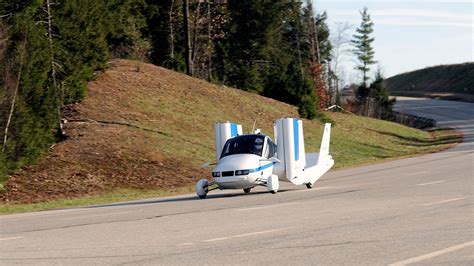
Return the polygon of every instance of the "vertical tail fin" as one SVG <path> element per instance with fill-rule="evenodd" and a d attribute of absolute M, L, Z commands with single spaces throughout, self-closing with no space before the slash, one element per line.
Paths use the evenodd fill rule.
<path fill-rule="evenodd" d="M 325 126 L 319 153 L 318 162 L 320 162 L 329 156 L 330 135 L 331 133 L 331 123 L 326 123 Z"/>
<path fill-rule="evenodd" d="M 286 177 L 290 181 L 299 176 L 306 166 L 306 157 L 304 143 L 303 125 L 301 120 L 294 118 L 283 118 L 275 121 L 275 132 L 277 147 L 277 157 L 284 165 Z"/>
<path fill-rule="evenodd" d="M 215 139 L 216 153 L 216 162 L 218 162 L 220 158 L 224 145 L 228 139 L 235 137 L 239 135 L 242 135 L 242 126 L 234 123 L 226 122 L 224 123 L 216 123 L 214 126 Z"/>

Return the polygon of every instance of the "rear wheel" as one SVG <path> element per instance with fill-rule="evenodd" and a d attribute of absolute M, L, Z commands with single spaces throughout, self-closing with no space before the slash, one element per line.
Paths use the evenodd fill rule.
<path fill-rule="evenodd" d="M 309 189 L 311 189 L 313 186 L 314 185 L 310 183 L 306 183 L 306 187 Z"/>
<path fill-rule="evenodd" d="M 200 179 L 196 184 L 196 193 L 200 199 L 202 199 L 206 198 L 208 191 L 208 180 L 204 179 Z"/>
<path fill-rule="evenodd" d="M 250 193 L 251 189 L 252 188 L 246 188 L 242 190 L 245 191 L 243 192 L 247 194 Z"/>

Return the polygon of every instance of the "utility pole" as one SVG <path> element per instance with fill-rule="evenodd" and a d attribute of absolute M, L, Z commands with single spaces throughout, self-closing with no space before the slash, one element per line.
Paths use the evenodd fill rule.
<path fill-rule="evenodd" d="M 186 74 L 192 76 L 193 76 L 193 63 L 191 57 L 191 50 L 190 52 L 191 46 L 190 42 L 189 27 L 188 21 L 189 19 L 189 15 L 188 0 L 183 0 L 183 15 L 184 23 L 185 43 L 185 48 Z"/>

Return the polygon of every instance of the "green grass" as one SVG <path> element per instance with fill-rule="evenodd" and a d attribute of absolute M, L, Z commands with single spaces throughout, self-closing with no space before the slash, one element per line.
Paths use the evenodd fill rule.
<path fill-rule="evenodd" d="M 7 214 L 28 212 L 61 209 L 66 208 L 87 206 L 110 203 L 143 199 L 150 198 L 163 197 L 175 195 L 192 192 L 194 187 L 189 186 L 170 190 L 149 190 L 127 189 L 118 189 L 114 191 L 100 195 L 77 198 L 56 200 L 52 201 L 28 204 L 0 204 L 0 214 Z"/>
<path fill-rule="evenodd" d="M 71 181 L 78 171 L 85 168 L 90 180 L 99 180 L 103 177 L 112 178 L 119 173 L 133 172 L 132 180 L 137 176 L 147 176 L 148 172 L 141 172 L 144 159 L 151 160 L 155 153 L 169 160 L 185 162 L 180 168 L 189 168 L 187 182 L 183 187 L 176 189 L 176 183 L 168 189 L 165 182 L 161 189 L 147 190 L 122 189 L 128 185 L 124 183 L 106 187 L 110 192 L 92 191 L 96 196 L 69 196 L 73 198 L 33 204 L 0 204 L 0 214 L 62 208 L 171 195 L 193 191 L 188 182 L 208 176 L 196 176 L 196 170 L 203 162 L 215 162 L 213 123 L 227 120 L 242 124 L 245 132 L 250 131 L 257 117 L 257 126 L 265 134 L 273 136 L 273 121 L 280 117 L 297 117 L 297 108 L 292 106 L 243 91 L 214 85 L 177 73 L 144 64 L 141 72 L 131 71 L 127 72 L 126 68 L 119 68 L 105 76 L 103 82 L 100 77 L 94 83 L 98 89 L 91 89 L 86 100 L 81 105 L 81 113 L 87 113 L 87 118 L 97 120 L 124 121 L 142 128 L 94 125 L 101 130 L 93 131 L 93 125 L 89 125 L 81 130 L 81 136 L 56 146 L 58 148 L 66 144 L 71 152 L 51 157 L 54 163 L 48 160 L 38 163 L 42 173 L 49 173 L 49 178 L 54 178 L 53 172 Z M 435 152 L 452 146 L 459 141 L 459 137 L 454 131 L 444 130 L 428 132 L 385 121 L 341 113 L 325 113 L 335 124 L 332 129 L 330 151 L 335 161 L 334 169 L 336 169 Z M 306 152 L 318 152 L 324 126 L 322 122 L 314 120 L 303 120 Z M 17 178 L 23 178 L 23 186 L 31 185 L 34 179 L 29 172 Z M 107 162 L 115 162 L 114 167 L 98 167 L 94 161 Z M 164 180 L 182 177 L 178 172 L 169 174 Z M 80 185 L 82 183 L 52 183 L 63 186 Z M 122 60 L 117 63 L 125 66 L 134 62 Z M 43 182 L 32 188 L 42 187 L 37 193 L 43 193 Z"/>
<path fill-rule="evenodd" d="M 456 132 L 446 129 L 427 132 L 413 129 L 383 121 L 354 116 L 347 117 L 341 114 L 332 114 L 331 117 L 340 123 L 332 130 L 331 147 L 331 152 L 336 162 L 335 169 L 387 160 L 418 155 L 438 151 L 450 147 L 459 141 L 460 137 Z M 29 204 L 0 204 L 0 214 L 6 214 L 49 210 L 93 205 L 150 198 L 162 197 L 194 192 L 193 185 L 179 188 L 163 190 L 118 189 L 112 192 L 99 195 Z M 319 123 L 312 121 L 306 121 L 305 127 L 307 152 L 318 151 L 321 135 L 319 131 L 308 131 L 307 129 Z M 358 123 L 364 122 L 363 127 Z"/>
<path fill-rule="evenodd" d="M 456 132 L 448 130 L 440 130 L 432 132 L 428 132 L 415 129 L 385 121 L 347 114 L 333 113 L 329 115 L 336 122 L 336 126 L 332 129 L 330 150 L 335 160 L 335 169 L 364 164 L 390 159 L 406 157 L 434 152 L 450 147 L 459 141 L 460 137 Z M 308 130 L 305 126 L 305 134 L 307 151 L 318 151 L 322 135 L 321 128 Z M 309 127 L 317 127 L 317 122 L 308 121 Z"/>

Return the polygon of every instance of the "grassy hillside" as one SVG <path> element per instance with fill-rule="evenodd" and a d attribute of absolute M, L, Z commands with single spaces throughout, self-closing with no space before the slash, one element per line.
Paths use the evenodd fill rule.
<path fill-rule="evenodd" d="M 256 117 L 258 126 L 265 133 L 273 135 L 272 122 L 276 118 L 297 116 L 297 109 L 293 106 L 243 91 L 215 85 L 155 66 L 126 60 L 116 60 L 111 63 L 109 70 L 90 83 L 86 100 L 81 103 L 70 106 L 64 111 L 67 121 L 65 128 L 68 139 L 52 147 L 50 155 L 36 165 L 24 169 L 11 177 L 5 185 L 5 190 L 0 197 L 9 204 L 3 204 L 4 209 L 14 203 L 28 203 L 105 194 L 113 196 L 98 199 L 98 202 L 157 195 L 150 191 L 187 191 L 199 178 L 208 177 L 209 171 L 199 167 L 204 161 L 214 162 L 213 124 L 218 121 L 232 121 L 243 124 L 244 131 L 250 130 Z M 430 133 L 383 121 L 346 114 L 328 113 L 337 124 L 333 128 L 330 148 L 336 162 L 335 168 L 343 167 L 397 157 L 424 153 L 445 148 L 458 139 L 442 132 Z M 322 133 L 322 123 L 317 121 L 304 121 L 305 137 L 308 152 L 318 151 Z M 92 201 L 64 202 L 58 205 L 41 205 L 43 209 L 71 204 L 86 204 Z"/>
<path fill-rule="evenodd" d="M 430 92 L 461 93 L 474 94 L 474 62 L 469 62 L 469 63 L 435 66 L 422 69 L 397 75 L 387 79 L 386 84 L 389 90 L 393 92 L 397 92 L 401 91 L 406 92 Z"/>

